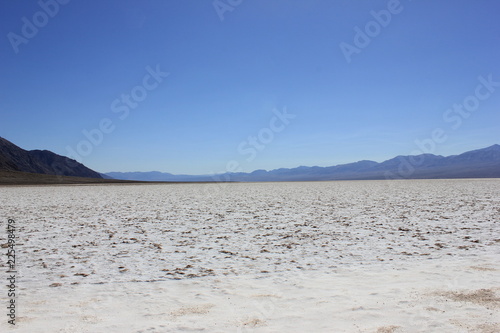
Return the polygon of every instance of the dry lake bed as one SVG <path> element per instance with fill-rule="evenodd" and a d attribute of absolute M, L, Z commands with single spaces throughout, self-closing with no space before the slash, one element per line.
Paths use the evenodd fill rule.
<path fill-rule="evenodd" d="M 16 311 L 15 326 L 8 323 L 9 290 L 6 285 L 0 293 L 2 313 L 0 323 L 0 332 L 321 332 L 500 332 L 500 179 L 464 179 L 457 180 L 352 181 L 273 183 L 32 186 L 0 187 L 0 239 L 3 267 L 1 277 L 7 285 L 8 219 L 15 221 Z"/>

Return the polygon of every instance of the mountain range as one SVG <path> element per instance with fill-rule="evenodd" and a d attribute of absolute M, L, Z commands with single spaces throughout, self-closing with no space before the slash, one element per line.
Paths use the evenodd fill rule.
<path fill-rule="evenodd" d="M 59 155 L 47 150 L 34 150 L 28 151 L 21 148 L 0 136 L 0 170 L 6 172 L 20 172 L 37 174 L 65 176 L 92 178 L 103 178 L 100 173 L 92 170 L 74 160 L 64 156 Z"/>
<path fill-rule="evenodd" d="M 312 166 L 313 167 L 302 166 L 295 168 L 282 168 L 268 171 L 264 170 L 256 170 L 250 173 L 227 173 L 215 175 L 177 175 L 155 171 L 149 172 L 110 172 L 105 175 L 116 179 L 150 181 L 173 181 L 184 182 L 207 181 L 236 181 L 240 182 L 261 181 L 310 181 L 343 180 L 397 179 L 422 179 L 445 178 L 500 178 L 500 145 L 496 144 L 489 147 L 446 157 L 432 154 L 427 154 L 404 156 L 398 156 L 380 163 L 374 161 L 364 160 L 352 163 L 326 167 Z"/>
<path fill-rule="evenodd" d="M 157 171 L 147 172 L 112 172 L 104 174 L 99 173 L 72 159 L 59 155 L 47 150 L 25 150 L 5 139 L 0 137 L 0 183 L 14 184 L 24 179 L 21 183 L 58 183 L 140 181 L 169 182 L 211 182 L 232 181 L 241 182 L 264 181 L 311 181 L 344 180 L 397 179 L 469 178 L 500 178 L 500 145 L 496 144 L 486 148 L 469 151 L 461 154 L 444 157 L 439 155 L 427 154 L 404 156 L 398 156 L 380 163 L 374 161 L 364 160 L 356 162 L 326 167 L 312 166 L 313 167 L 302 166 L 294 168 L 282 168 L 268 171 L 259 169 L 249 173 L 226 173 L 214 175 L 177 175 Z M 37 175 L 44 175 L 39 182 L 35 179 Z"/>

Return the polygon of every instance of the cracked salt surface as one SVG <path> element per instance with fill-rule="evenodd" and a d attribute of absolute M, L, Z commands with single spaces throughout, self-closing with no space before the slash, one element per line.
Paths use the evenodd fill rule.
<path fill-rule="evenodd" d="M 362 283 L 355 276 L 384 281 L 378 271 L 391 271 L 394 279 L 415 267 L 434 267 L 435 273 L 413 272 L 429 279 L 439 276 L 440 262 L 445 268 L 449 260 L 470 260 L 466 265 L 467 274 L 481 274 L 482 288 L 493 288 L 486 277 L 498 276 L 497 268 L 488 260 L 481 267 L 482 257 L 500 255 L 500 180 L 424 180 L 269 183 L 123 185 L 0 187 L 2 227 L 7 218 L 14 218 L 18 227 L 17 262 L 21 292 L 28 294 L 33 290 L 49 295 L 63 289 L 70 295 L 82 287 L 94 290 L 99 300 L 100 286 L 113 289 L 114 297 L 125 297 L 128 291 L 140 299 L 133 286 L 139 283 L 156 281 L 170 284 L 195 286 L 210 295 L 219 283 L 248 282 L 249 290 L 257 288 L 254 283 L 271 286 L 271 292 L 264 287 L 263 295 L 298 293 L 309 280 L 327 284 L 333 279 L 346 286 L 343 295 L 334 296 L 335 302 L 366 313 L 371 311 L 351 296 L 349 290 Z M 192 315 L 211 315 L 221 310 L 206 298 L 201 304 L 180 300 L 178 294 L 170 300 L 179 306 L 160 316 L 183 327 L 200 328 L 182 320 Z M 249 317 L 239 314 L 238 326 L 263 331 L 281 322 L 269 318 Z M 332 301 L 322 299 L 312 285 L 304 299 L 289 299 L 289 309 L 313 298 L 316 305 Z M 79 328 L 105 321 L 97 312 L 80 317 Z M 241 288 L 236 308 L 245 308 Z M 220 293 L 211 296 L 216 299 L 231 289 L 226 284 Z M 462 286 L 467 284 L 460 272 L 456 271 Z M 389 289 L 385 293 L 397 295 L 402 291 Z M 379 291 L 379 296 L 371 295 L 376 299 L 383 300 L 384 292 Z M 349 286 L 345 280 L 349 275 L 355 285 Z M 381 325 L 399 333 L 397 326 Z M 494 323 L 485 322 L 483 327 L 496 327 Z M 113 331 L 115 323 L 104 330 Z M 27 301 L 36 297 L 25 295 Z M 37 309 L 33 300 L 31 310 Z M 154 292 L 144 293 L 149 298 Z M 442 312 L 432 311 L 437 317 Z M 349 322 L 351 314 L 343 319 Z"/>
<path fill-rule="evenodd" d="M 331 269 L 344 265 L 361 265 L 379 262 L 423 260 L 452 256 L 472 255 L 490 247 L 498 248 L 500 240 L 498 225 L 500 214 L 500 189 L 498 180 L 419 180 L 415 181 L 368 181 L 346 182 L 205 184 L 79 186 L 2 188 L 2 216 L 14 217 L 20 227 L 18 232 L 22 279 L 39 283 L 106 283 L 110 281 L 144 281 L 174 278 L 179 279 L 211 275 L 215 276 L 290 271 L 301 269 Z"/>

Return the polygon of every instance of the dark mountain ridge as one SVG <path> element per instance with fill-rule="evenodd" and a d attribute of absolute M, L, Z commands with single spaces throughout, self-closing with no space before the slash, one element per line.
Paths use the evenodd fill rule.
<path fill-rule="evenodd" d="M 47 150 L 34 150 L 28 151 L 19 147 L 7 140 L 0 137 L 0 170 L 5 171 L 15 171 L 40 174 L 77 177 L 94 178 L 103 178 L 100 174 L 88 168 L 82 164 L 74 160 L 64 156 L 59 155 Z"/>

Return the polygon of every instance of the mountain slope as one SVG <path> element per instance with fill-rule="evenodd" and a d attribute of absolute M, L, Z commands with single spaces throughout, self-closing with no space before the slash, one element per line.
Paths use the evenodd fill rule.
<path fill-rule="evenodd" d="M 103 178 L 100 174 L 88 168 L 82 164 L 65 156 L 58 155 L 52 152 L 45 150 L 36 150 L 28 151 L 19 147 L 7 140 L 0 137 L 0 170 L 5 171 L 16 171 L 41 174 L 93 178 Z"/>
<path fill-rule="evenodd" d="M 466 152 L 462 154 L 445 157 L 439 155 L 427 154 L 412 156 L 398 156 L 380 163 L 365 160 L 353 163 L 326 167 L 320 167 L 316 166 L 310 167 L 303 166 L 295 168 L 282 168 L 269 171 L 263 170 L 256 170 L 250 173 L 228 173 L 216 175 L 174 175 L 169 173 L 153 172 L 114 172 L 106 174 L 117 179 L 137 180 L 174 181 L 307 181 L 330 180 L 401 179 L 464 178 L 500 178 L 500 145 L 496 144 L 489 147 Z"/>

